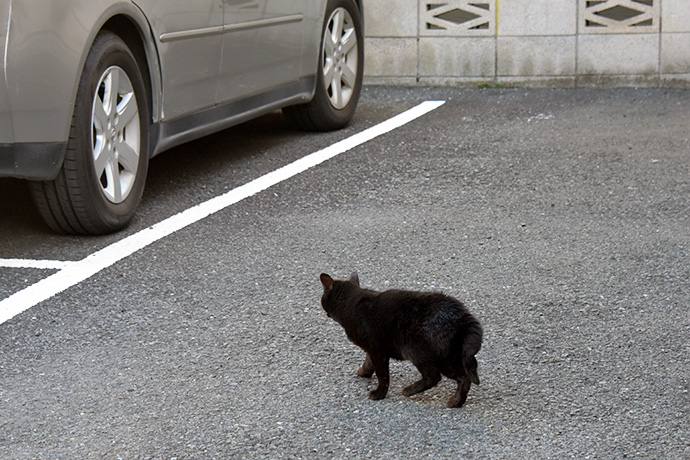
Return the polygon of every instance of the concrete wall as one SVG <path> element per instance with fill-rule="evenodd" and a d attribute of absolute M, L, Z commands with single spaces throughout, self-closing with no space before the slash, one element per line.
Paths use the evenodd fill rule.
<path fill-rule="evenodd" d="M 584 86 L 673 86 L 690 87 L 690 0 L 365 0 L 366 36 L 365 82 L 369 84 L 454 85 L 500 84 L 507 85 L 561 87 Z"/>

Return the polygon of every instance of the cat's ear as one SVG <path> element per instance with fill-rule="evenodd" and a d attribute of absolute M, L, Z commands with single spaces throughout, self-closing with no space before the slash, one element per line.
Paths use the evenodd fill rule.
<path fill-rule="evenodd" d="M 360 285 L 358 274 L 355 271 L 351 276 L 349 280 L 351 282 L 357 286 L 359 287 Z"/>
<path fill-rule="evenodd" d="M 334 282 L 333 278 L 328 275 L 329 274 L 321 273 L 320 278 L 321 282 L 325 290 L 331 290 L 333 287 Z"/>

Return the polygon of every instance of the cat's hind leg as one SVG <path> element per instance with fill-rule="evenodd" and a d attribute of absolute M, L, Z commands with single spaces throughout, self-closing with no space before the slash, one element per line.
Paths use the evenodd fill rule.
<path fill-rule="evenodd" d="M 408 397 L 420 393 L 437 385 L 441 379 L 441 374 L 437 367 L 430 365 L 423 365 L 415 364 L 422 375 L 421 379 L 407 386 L 403 390 L 403 395 Z"/>
<path fill-rule="evenodd" d="M 471 386 L 471 382 L 469 378 L 465 377 L 461 377 L 457 379 L 458 385 L 457 389 L 454 395 L 449 398 L 446 405 L 450 408 L 461 407 L 465 402 L 467 398 L 467 395 Z"/>
<path fill-rule="evenodd" d="M 458 385 L 456 392 L 448 399 L 447 404 L 448 408 L 460 407 L 465 403 L 473 378 L 467 375 L 461 359 L 457 354 L 453 354 L 442 364 L 442 374 L 456 381 Z"/>
<path fill-rule="evenodd" d="M 368 378 L 372 377 L 374 372 L 374 368 L 370 354 L 367 351 L 366 355 L 365 360 L 361 367 L 357 371 L 357 376 L 364 377 Z"/>

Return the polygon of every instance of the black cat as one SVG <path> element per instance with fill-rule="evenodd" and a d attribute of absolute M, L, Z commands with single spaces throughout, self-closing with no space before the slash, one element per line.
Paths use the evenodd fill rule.
<path fill-rule="evenodd" d="M 454 395 L 448 399 L 448 407 L 460 407 L 465 403 L 471 383 L 479 384 L 475 354 L 480 350 L 483 332 L 479 322 L 471 315 L 463 304 L 454 298 L 438 293 L 391 290 L 380 292 L 361 288 L 356 272 L 348 281 L 335 280 L 326 274 L 319 275 L 324 291 L 321 302 L 326 314 L 343 326 L 348 338 L 366 352 L 366 359 L 356 374 L 363 377 L 371 377 L 375 371 L 379 386 L 368 394 L 371 400 L 383 399 L 387 394 L 389 383 L 389 358 L 412 361 L 423 377 L 403 389 L 403 394 L 408 397 L 438 385 L 442 374 L 458 382 L 458 387 Z"/>

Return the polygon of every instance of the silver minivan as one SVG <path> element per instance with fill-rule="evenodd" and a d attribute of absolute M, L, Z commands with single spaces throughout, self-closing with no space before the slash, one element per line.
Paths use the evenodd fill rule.
<path fill-rule="evenodd" d="M 142 196 L 150 157 L 167 149 L 280 108 L 302 130 L 333 130 L 345 126 L 353 116 L 362 85 L 364 37 L 361 0 L 0 0 L 0 176 L 28 179 L 35 205 L 50 228 L 61 233 L 104 234 L 123 228 L 130 222 Z"/>

